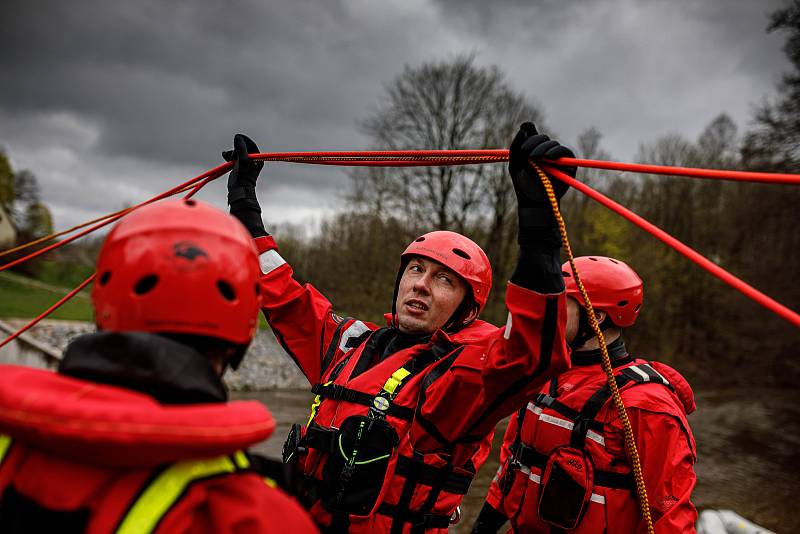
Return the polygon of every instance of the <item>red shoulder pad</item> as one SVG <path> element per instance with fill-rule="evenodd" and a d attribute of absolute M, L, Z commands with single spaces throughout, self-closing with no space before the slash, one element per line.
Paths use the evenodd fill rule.
<path fill-rule="evenodd" d="M 670 381 L 687 414 L 693 413 L 696 409 L 693 391 L 687 380 L 676 370 L 670 366 L 660 362 L 653 361 L 649 364 L 657 371 Z"/>

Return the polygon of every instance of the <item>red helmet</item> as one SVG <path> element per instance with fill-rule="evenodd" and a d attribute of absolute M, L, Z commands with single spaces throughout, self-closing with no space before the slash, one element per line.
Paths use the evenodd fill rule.
<path fill-rule="evenodd" d="M 460 276 L 472 288 L 472 295 L 479 308 L 479 313 L 486 304 L 492 283 L 492 272 L 489 260 L 483 250 L 478 245 L 468 238 L 458 233 L 447 231 L 435 231 L 420 236 L 409 245 L 400 257 L 403 266 L 410 256 L 420 256 L 433 260 L 446 266 Z"/>
<path fill-rule="evenodd" d="M 261 297 L 257 282 L 261 274 L 256 250 L 252 239 L 241 223 L 213 206 L 193 200 L 169 200 L 137 209 L 116 225 L 105 239 L 97 264 L 97 277 L 92 292 L 96 323 L 102 330 L 178 333 L 208 336 L 239 344 L 249 344 L 255 333 Z"/>
<path fill-rule="evenodd" d="M 643 300 L 643 282 L 633 269 L 620 260 L 602 256 L 575 257 L 574 261 L 579 274 L 594 309 L 605 311 L 616 326 L 623 327 L 628 327 L 634 324 L 640 311 Z M 576 299 L 581 305 L 585 306 L 584 300 L 576 284 L 570 264 L 567 262 L 562 265 L 562 271 L 564 275 L 567 295 Z"/>

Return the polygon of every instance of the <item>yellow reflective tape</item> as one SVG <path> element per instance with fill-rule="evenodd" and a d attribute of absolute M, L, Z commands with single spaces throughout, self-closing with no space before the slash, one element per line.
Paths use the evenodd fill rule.
<path fill-rule="evenodd" d="M 182 495 L 188 486 L 194 481 L 211 476 L 236 472 L 236 467 L 229 457 L 225 456 L 213 459 L 182 462 L 172 465 L 159 475 L 146 489 L 137 500 L 123 520 L 116 534 L 137 534 L 150 533 L 169 510 Z"/>
<path fill-rule="evenodd" d="M 278 486 L 277 482 L 273 479 L 268 477 L 263 477 L 263 480 L 266 485 L 271 488 L 277 488 Z"/>
<path fill-rule="evenodd" d="M 12 442 L 10 437 L 6 435 L 0 435 L 0 463 L 3 461 L 7 452 L 10 447 Z"/>
<path fill-rule="evenodd" d="M 321 403 L 322 398 L 321 395 L 317 395 L 312 403 L 310 411 L 310 416 L 306 425 L 306 428 L 310 427 L 311 423 L 315 417 L 318 409 Z M 328 386 L 333 383 L 333 381 L 329 381 L 324 384 L 324 386 Z"/>
<path fill-rule="evenodd" d="M 250 466 L 250 462 L 246 454 L 242 451 L 238 451 L 233 454 L 234 461 L 236 465 L 239 469 L 248 469 Z"/>
<path fill-rule="evenodd" d="M 383 387 L 383 390 L 392 395 L 393 395 L 398 386 L 402 383 L 403 380 L 411 374 L 408 370 L 404 368 L 400 368 L 392 374 Z"/>

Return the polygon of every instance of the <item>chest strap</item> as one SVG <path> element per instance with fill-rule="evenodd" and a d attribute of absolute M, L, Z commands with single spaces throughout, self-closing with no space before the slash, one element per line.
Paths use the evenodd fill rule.
<path fill-rule="evenodd" d="M 602 408 L 611 397 L 611 391 L 606 382 L 591 396 L 579 411 L 567 406 L 556 399 L 552 387 L 549 394 L 539 394 L 532 402 L 539 407 L 548 408 L 573 421 L 573 425 L 570 437 L 570 445 L 583 450 L 588 431 L 593 430 L 602 434 L 604 425 L 595 419 Z M 619 389 L 629 385 L 631 387 L 642 384 L 655 383 L 671 388 L 669 381 L 648 364 L 640 364 L 622 369 L 614 378 Z M 523 406 L 518 415 L 517 435 L 512 446 L 512 454 L 515 461 L 528 468 L 536 467 L 543 470 L 547 460 L 547 455 L 523 443 L 520 438 L 523 419 L 527 411 Z M 624 474 L 607 471 L 597 470 L 595 474 L 595 485 L 630 490 L 634 488 L 633 479 L 630 473 Z"/>
<path fill-rule="evenodd" d="M 634 483 L 634 479 L 632 473 L 619 473 L 610 471 L 598 470 L 594 470 L 594 482 L 595 486 L 600 486 L 631 491 L 635 488 Z M 535 467 L 543 471 L 547 462 L 548 456 L 531 447 L 521 443 L 515 446 L 515 449 L 512 451 L 517 463 L 530 469 Z"/>
<path fill-rule="evenodd" d="M 413 474 L 418 484 L 424 485 L 432 487 L 440 483 L 440 477 L 444 474 L 445 478 L 442 484 L 441 491 L 461 495 L 466 495 L 473 479 L 471 476 L 455 473 L 446 468 L 437 467 L 422 463 L 419 463 L 408 457 L 399 455 L 395 470 L 395 474 L 408 479 Z"/>
<path fill-rule="evenodd" d="M 335 400 L 358 404 L 372 408 L 374 404 L 376 397 L 372 395 L 354 390 L 337 384 L 325 383 L 327 384 L 315 384 L 312 388 L 312 392 L 319 397 L 320 402 L 324 399 Z M 414 411 L 412 408 L 405 407 L 390 403 L 385 411 L 386 415 L 392 416 L 409 422 L 413 419 Z"/>

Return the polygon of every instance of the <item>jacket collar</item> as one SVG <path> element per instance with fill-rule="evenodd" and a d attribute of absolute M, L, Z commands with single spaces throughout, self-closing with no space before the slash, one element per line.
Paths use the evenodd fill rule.
<path fill-rule="evenodd" d="M 98 332 L 78 337 L 68 346 L 59 367 L 59 373 L 82 379 L 131 389 L 150 395 L 163 404 L 183 404 L 225 402 L 227 398 L 226 388 L 206 357 L 192 348 L 157 334 L 137 332 Z"/>
<path fill-rule="evenodd" d="M 590 350 L 572 352 L 570 357 L 572 366 L 587 366 L 600 364 L 602 360 L 602 352 L 599 348 Z M 607 346 L 608 353 L 612 363 L 612 367 L 616 367 L 633 361 L 628 353 L 624 343 L 620 337 Z"/>

